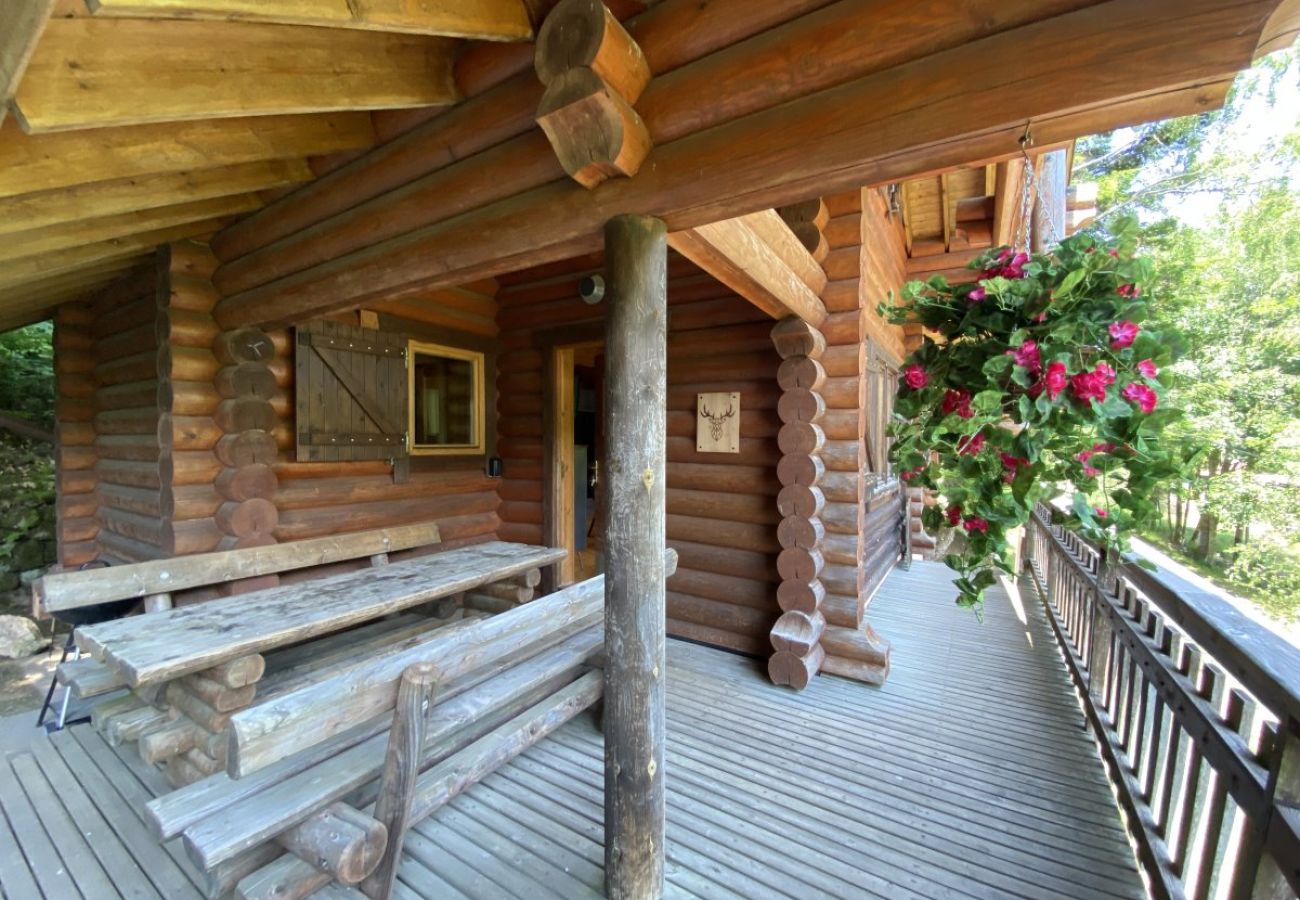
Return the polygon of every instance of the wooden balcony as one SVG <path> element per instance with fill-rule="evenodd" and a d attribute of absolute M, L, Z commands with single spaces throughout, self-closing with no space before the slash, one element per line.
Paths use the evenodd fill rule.
<path fill-rule="evenodd" d="M 1113 795 L 1040 603 L 993 593 L 981 621 L 952 605 L 947 571 L 937 564 L 919 563 L 891 575 L 872 605 L 873 621 L 894 640 L 894 671 L 883 689 L 823 675 L 802 695 L 771 686 L 756 660 L 671 640 L 668 709 L 668 894 L 676 897 L 1144 896 L 1144 889 Z M 580 717 L 422 822 L 407 839 L 397 897 L 598 897 L 602 890 L 602 736 L 590 718 Z M 130 748 L 117 753 L 86 726 L 46 738 L 9 761 L 0 777 L 0 885 L 7 897 L 200 897 L 202 882 L 177 841 L 160 848 L 140 820 L 144 801 L 167 786 Z"/>

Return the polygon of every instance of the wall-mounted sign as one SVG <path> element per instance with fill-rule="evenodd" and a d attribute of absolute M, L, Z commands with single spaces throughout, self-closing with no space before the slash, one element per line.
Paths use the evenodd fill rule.
<path fill-rule="evenodd" d="M 739 453 L 740 425 L 740 394 L 736 392 L 724 393 L 700 393 L 697 397 L 697 452 Z"/>

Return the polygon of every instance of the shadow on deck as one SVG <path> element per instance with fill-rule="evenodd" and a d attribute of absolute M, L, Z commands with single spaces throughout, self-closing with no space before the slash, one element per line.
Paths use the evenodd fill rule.
<path fill-rule="evenodd" d="M 1041 610 L 991 591 L 983 624 L 952 604 L 947 570 L 919 562 L 911 571 L 892 574 L 871 607 L 872 622 L 894 643 L 893 674 L 881 690 L 826 675 L 801 695 L 770 686 L 756 661 L 673 640 L 669 646 L 668 895 L 715 897 L 1138 897 L 1145 894 L 1112 795 Z M 599 897 L 602 883 L 602 751 L 600 733 L 582 716 L 424 821 L 408 836 L 397 896 L 430 898 Z M 9 898 L 72 896 L 196 896 L 198 880 L 177 844 L 159 849 L 139 822 L 138 808 L 162 783 L 129 752 L 119 757 L 86 727 L 13 758 L 0 776 L 0 885 Z"/>

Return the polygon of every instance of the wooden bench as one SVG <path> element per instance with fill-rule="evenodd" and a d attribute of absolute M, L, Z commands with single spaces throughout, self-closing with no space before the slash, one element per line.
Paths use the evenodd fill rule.
<path fill-rule="evenodd" d="M 93 722 L 113 743 L 136 742 L 142 759 L 160 766 L 176 790 L 149 803 L 147 817 L 160 840 L 182 837 L 188 854 L 206 874 L 210 896 L 300 898 L 325 887 L 339 895 L 389 896 L 405 829 L 600 699 L 604 579 L 590 580 L 530 603 L 542 567 L 561 560 L 564 551 L 494 542 L 80 629 L 77 643 L 93 657 L 65 665 L 64 680 L 90 696 L 127 686 L 130 693 L 100 702 Z M 111 595 L 153 596 L 162 584 L 191 586 L 200 576 L 176 560 L 49 577 L 36 591 L 41 603 L 70 603 L 64 579 L 75 580 L 79 596 L 107 599 L 87 576 L 112 572 Z M 279 564 L 273 557 L 254 563 L 215 553 L 221 564 L 199 560 L 195 568 L 244 578 Z M 347 551 L 309 546 L 310 559 L 337 562 Z M 454 601 L 444 617 L 427 615 L 431 602 Z"/>

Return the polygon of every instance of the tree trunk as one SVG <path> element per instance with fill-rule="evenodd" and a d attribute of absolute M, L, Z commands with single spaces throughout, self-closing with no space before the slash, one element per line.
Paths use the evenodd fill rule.
<path fill-rule="evenodd" d="M 664 868 L 665 802 L 664 768 L 665 580 L 662 558 L 666 539 L 665 483 L 667 230 L 661 220 L 623 215 L 608 222 L 605 233 L 607 278 L 605 424 L 608 453 L 606 493 L 606 641 L 609 652 L 605 673 L 605 846 L 607 895 L 615 900 L 644 900 L 662 895 Z"/>

